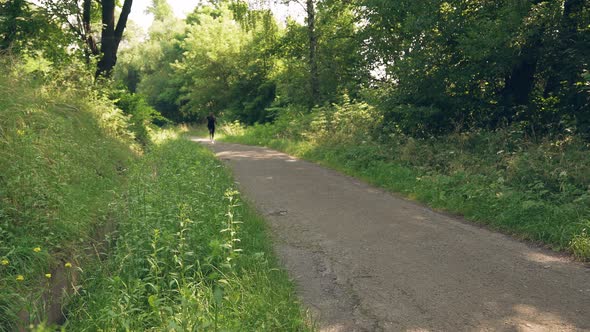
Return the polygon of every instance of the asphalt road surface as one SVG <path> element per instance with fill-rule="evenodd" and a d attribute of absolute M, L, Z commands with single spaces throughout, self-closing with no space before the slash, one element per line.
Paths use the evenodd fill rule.
<path fill-rule="evenodd" d="M 590 267 L 567 258 L 520 242 L 508 237 L 431 210 L 421 205 L 401 198 L 334 171 L 265 148 L 195 140 L 207 145 L 232 169 L 240 189 L 267 219 L 273 234 L 275 250 L 296 284 L 298 293 L 316 321 L 320 331 L 590 331 Z"/>

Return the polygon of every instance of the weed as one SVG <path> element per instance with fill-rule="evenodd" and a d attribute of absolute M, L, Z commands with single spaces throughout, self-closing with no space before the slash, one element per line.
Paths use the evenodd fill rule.
<path fill-rule="evenodd" d="M 180 139 L 169 139 L 153 147 L 138 164 L 131 167 L 127 201 L 120 212 L 116 247 L 107 261 L 86 270 L 81 283 L 84 289 L 69 307 L 68 329 L 79 331 L 128 329 L 133 330 L 167 330 L 182 331 L 199 330 L 300 331 L 309 330 L 286 274 L 277 269 L 265 236 L 266 230 L 262 221 L 241 201 L 239 193 L 233 189 L 233 182 L 230 175 L 208 150 L 196 144 Z"/>
<path fill-rule="evenodd" d="M 572 238 L 570 246 L 575 256 L 580 259 L 588 259 L 590 256 L 590 234 L 588 234 L 587 228 L 584 228 L 580 234 L 575 234 Z"/>

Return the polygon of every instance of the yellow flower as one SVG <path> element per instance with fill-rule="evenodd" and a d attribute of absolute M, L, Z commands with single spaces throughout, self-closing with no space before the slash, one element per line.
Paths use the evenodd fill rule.
<path fill-rule="evenodd" d="M 64 267 L 69 268 L 73 267 L 71 266 L 73 265 L 69 262 L 66 262 L 64 265 Z"/>
<path fill-rule="evenodd" d="M 17 275 L 16 280 L 19 281 L 24 281 L 24 276 L 22 275 Z"/>
<path fill-rule="evenodd" d="M 32 250 L 35 252 L 40 252 L 41 250 L 41 248 L 40 247 L 36 247 Z"/>
<path fill-rule="evenodd" d="M 45 273 L 45 277 L 49 279 L 52 277 L 51 273 L 47 273 L 46 275 Z"/>
<path fill-rule="evenodd" d="M 0 261 L 1 265 L 5 266 L 8 265 L 9 265 L 9 260 L 7 259 L 3 259 Z"/>

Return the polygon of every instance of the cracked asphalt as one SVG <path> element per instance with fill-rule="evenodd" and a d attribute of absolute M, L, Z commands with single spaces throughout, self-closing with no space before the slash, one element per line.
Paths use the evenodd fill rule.
<path fill-rule="evenodd" d="M 205 139 L 192 139 L 209 146 L 232 170 L 242 192 L 266 218 L 272 231 L 275 249 L 283 264 L 296 284 L 298 294 L 316 321 L 319 331 L 590 331 L 590 268 L 560 255 L 522 243 L 511 238 L 429 209 L 328 169 L 266 148 L 220 143 L 210 144 Z"/>

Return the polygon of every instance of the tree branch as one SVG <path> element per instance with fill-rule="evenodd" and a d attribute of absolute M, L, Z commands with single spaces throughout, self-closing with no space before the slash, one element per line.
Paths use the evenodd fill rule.
<path fill-rule="evenodd" d="M 133 0 L 125 0 L 115 31 L 116 44 L 118 45 L 121 39 L 130 13 Z"/>

